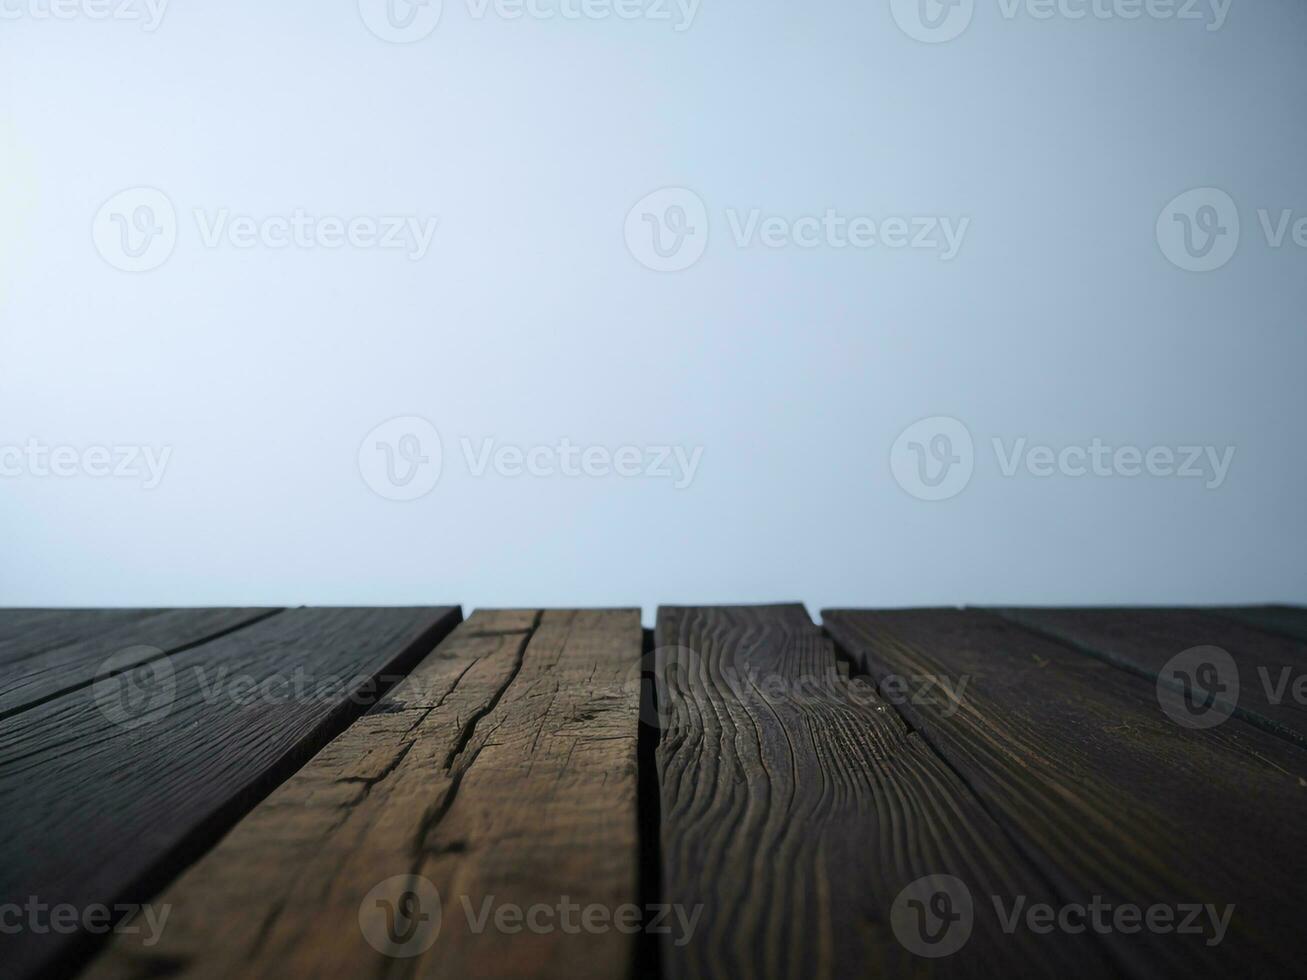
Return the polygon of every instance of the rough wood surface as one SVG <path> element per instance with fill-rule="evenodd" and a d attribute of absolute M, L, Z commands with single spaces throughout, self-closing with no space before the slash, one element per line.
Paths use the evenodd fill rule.
<path fill-rule="evenodd" d="M 0 664 L 0 719 L 69 691 L 91 684 L 107 665 L 115 673 L 210 640 L 278 612 L 272 609 L 216 609 L 161 610 L 150 614 L 101 617 L 77 613 L 63 631 L 53 622 L 45 629 L 12 629 L 11 656 Z M 49 645 L 55 634 L 65 637 L 76 632 L 77 640 Z M 0 611 L 0 623 L 11 617 Z"/>
<path fill-rule="evenodd" d="M 508 916 L 508 933 L 495 924 L 502 908 L 563 904 L 611 909 L 638 902 L 637 792 L 638 667 L 642 640 L 638 611 L 476 612 L 383 701 L 325 748 L 157 899 L 173 906 L 164 940 L 152 948 L 123 936 L 93 966 L 90 977 L 621 977 L 632 965 L 633 935 L 610 930 L 535 932 Z M 472 925 L 490 903 L 489 919 L 480 933 Z M 438 915 L 420 878 L 439 893 Z"/>
<path fill-rule="evenodd" d="M 432 647 L 458 619 L 457 609 L 302 609 L 283 612 L 203 644 L 43 702 L 0 722 L 0 900 L 88 906 L 143 900 L 364 708 L 377 675 L 403 670 Z M 9 976 L 35 976 L 68 965 L 89 950 L 87 934 L 38 933 L 30 929 L 6 938 L 2 970 Z"/>
<path fill-rule="evenodd" d="M 1300 917 L 1307 895 L 1300 856 L 1307 852 L 1307 751 L 1235 718 L 1208 730 L 1186 729 L 1161 713 L 1152 682 L 982 611 L 915 610 L 894 612 L 832 611 L 824 613 L 825 628 L 875 676 L 930 671 L 970 679 L 959 710 L 950 716 L 933 706 L 908 703 L 902 707 L 911 724 L 941 753 L 1054 885 L 1062 901 L 1088 903 L 1102 895 L 1112 906 L 1203 903 L 1235 907 L 1225 940 L 1210 946 L 1215 929 L 1196 935 L 1111 929 L 1104 937 L 1131 972 L 1150 975 L 1287 975 L 1298 970 L 1307 954 Z"/>
<path fill-rule="evenodd" d="M 1229 705 L 1240 718 L 1307 745 L 1307 643 L 1266 631 L 1225 616 L 1184 609 L 1023 609 L 994 610 L 1000 615 L 1045 634 L 1057 640 L 1158 681 L 1159 674 L 1166 678 L 1172 658 L 1194 648 L 1214 646 L 1228 653 L 1239 677 L 1237 694 L 1231 691 Z M 1183 677 L 1189 680 L 1187 665 Z"/>
<path fill-rule="evenodd" d="M 1227 616 L 1268 632 L 1276 633 L 1303 642 L 1307 642 L 1307 609 L 1301 607 L 1280 605 L 1261 606 L 1213 607 L 1211 612 Z"/>
<path fill-rule="evenodd" d="M 656 634 L 658 713 L 664 726 L 656 757 L 661 790 L 662 900 L 689 909 L 702 906 L 698 928 L 687 943 L 671 935 L 662 942 L 663 974 L 670 978 L 812 978 L 937 976 L 1076 975 L 1107 971 L 1103 953 L 1093 936 L 1006 936 L 980 905 L 982 894 L 1022 894 L 1034 901 L 1051 900 L 1051 892 L 964 785 L 867 682 L 840 670 L 830 643 L 795 606 L 752 610 L 660 609 Z M 902 942 L 892 917 L 897 900 L 913 882 L 929 875 L 952 875 L 968 883 L 977 905 L 971 937 L 947 958 L 923 958 Z"/>
<path fill-rule="evenodd" d="M 156 615 L 158 610 L 138 609 L 17 609 L 8 608 L 0 610 L 0 666 L 62 646 L 95 637 L 109 629 Z"/>

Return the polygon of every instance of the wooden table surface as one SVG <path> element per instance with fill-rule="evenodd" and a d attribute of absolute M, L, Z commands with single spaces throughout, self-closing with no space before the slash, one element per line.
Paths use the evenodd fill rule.
<path fill-rule="evenodd" d="M 0 976 L 175 977 L 789 977 L 1302 975 L 1307 949 L 1307 611 L 1295 608 L 825 610 L 818 627 L 800 604 L 661 608 L 651 632 L 635 610 L 477 610 L 465 622 L 458 607 L 362 609 L 0 610 Z"/>

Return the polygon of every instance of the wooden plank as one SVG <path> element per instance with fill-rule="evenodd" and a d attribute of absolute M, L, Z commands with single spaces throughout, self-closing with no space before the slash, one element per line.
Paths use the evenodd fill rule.
<path fill-rule="evenodd" d="M 378 675 L 402 671 L 427 652 L 458 620 L 457 609 L 292 609 L 138 669 L 60 696 L 0 721 L 0 842 L 0 897 L 83 908 L 143 900 L 204 848 L 372 700 Z M 84 931 L 69 935 L 27 930 L 6 938 L 3 971 L 7 976 L 32 976 L 66 968 L 88 951 L 94 939 Z"/>
<path fill-rule="evenodd" d="M 1264 606 L 1214 607 L 1209 610 L 1213 613 L 1230 617 L 1267 632 L 1276 633 L 1298 641 L 1307 642 L 1307 609 L 1299 607 L 1283 605 L 1268 605 Z"/>
<path fill-rule="evenodd" d="M 751 627 L 805 631 L 812 631 L 816 629 L 802 603 L 780 603 L 778 604 L 699 606 L 658 606 L 657 627 L 662 637 L 693 636 L 698 628 L 731 627 Z"/>
<path fill-rule="evenodd" d="M 1062 901 L 1087 904 L 1099 895 L 1112 906 L 1234 905 L 1224 940 L 1209 946 L 1219 932 L 1205 920 L 1202 933 L 1110 930 L 1105 937 L 1133 973 L 1147 975 L 1283 972 L 1297 970 L 1307 952 L 1300 923 L 1305 884 L 1297 854 L 1307 853 L 1307 826 L 1301 818 L 1307 795 L 1307 752 L 1236 718 L 1204 731 L 1179 725 L 1161 712 L 1153 683 L 979 610 L 915 610 L 890 612 L 827 611 L 823 620 L 828 631 L 874 675 L 940 672 L 969 679 L 959 710 L 950 715 L 929 704 L 904 703 L 909 722 L 945 757 L 1052 883 Z"/>
<path fill-rule="evenodd" d="M 1307 644 L 1220 616 L 1193 609 L 1024 609 L 995 609 L 998 614 L 1085 652 L 1126 668 L 1174 689 L 1179 700 L 1187 685 L 1198 709 L 1204 704 L 1202 676 L 1195 675 L 1200 658 L 1214 664 L 1212 704 L 1217 710 L 1209 718 L 1214 723 L 1231 712 L 1258 726 L 1307 745 Z M 1229 655 L 1228 659 L 1187 653 L 1200 647 L 1215 647 Z"/>
<path fill-rule="evenodd" d="M 620 932 L 501 932 L 495 923 L 502 908 L 569 903 L 613 909 L 638 901 L 637 758 L 638 667 L 642 637 L 638 611 L 476 612 L 375 709 L 348 729 L 250 814 L 210 853 L 156 900 L 173 907 L 163 941 L 148 949 L 138 937 L 122 936 L 93 966 L 90 977 L 148 977 L 164 970 L 181 977 L 381 976 L 395 974 L 447 977 L 621 977 L 632 963 L 634 937 Z M 468 917 L 479 915 L 492 902 L 484 931 L 477 932 Z M 405 907 L 422 910 L 408 919 Z M 418 904 L 405 905 L 410 890 Z"/>
<path fill-rule="evenodd" d="M 42 631 L 32 640 L 35 650 L 18 654 L 0 665 L 0 719 L 64 693 L 90 684 L 101 674 L 108 676 L 210 640 L 278 612 L 272 609 L 216 609 L 163 610 L 146 616 L 113 618 L 90 617 L 100 628 L 82 635 L 75 641 L 51 647 L 43 646 L 52 632 Z"/>
<path fill-rule="evenodd" d="M 966 787 L 863 678 L 850 678 L 838 667 L 832 645 L 810 622 L 782 609 L 776 614 L 676 609 L 672 615 L 660 610 L 656 629 L 657 713 L 664 725 L 656 755 L 661 793 L 662 900 L 701 915 L 693 937 L 666 936 L 661 951 L 667 978 L 791 977 L 806 978 L 1027 975 L 1033 961 L 1049 972 L 1073 976 L 1110 970 L 1094 936 L 1006 935 L 978 903 L 985 894 L 1024 894 L 1032 902 L 1051 901 L 1052 893 Z M 968 883 L 966 895 L 947 894 L 959 915 L 974 894 L 973 928 L 927 921 L 926 934 L 940 928 L 941 946 L 927 943 L 910 902 L 932 902 L 928 876 L 947 876 Z"/>
<path fill-rule="evenodd" d="M 4 609 L 0 611 L 0 666 L 53 649 L 96 637 L 109 629 L 157 615 L 159 610 L 143 609 Z"/>

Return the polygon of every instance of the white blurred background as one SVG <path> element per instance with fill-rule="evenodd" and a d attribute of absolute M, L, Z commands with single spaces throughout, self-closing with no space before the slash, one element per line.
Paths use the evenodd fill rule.
<path fill-rule="evenodd" d="M 512 1 L 446 0 L 442 8 L 360 0 L 0 0 L 0 605 L 394 604 L 601 605 L 796 599 L 823 604 L 1307 602 L 1304 434 L 1307 321 L 1307 9 L 1299 0 L 1100 0 L 993 0 L 800 3 L 634 0 L 539 0 L 515 18 Z M 437 222 L 428 249 L 270 244 L 297 211 L 316 220 Z M 828 211 L 893 238 L 893 222 L 946 218 L 965 233 L 957 250 L 805 237 Z M 1088 447 L 1094 442 L 1155 452 L 1152 474 L 1123 457 L 1104 475 L 1076 475 L 1074 452 L 1041 478 L 1042 459 L 1002 471 L 1015 446 Z M 1218 188 L 1237 209 L 1238 247 L 1222 197 L 1190 214 L 1208 271 L 1182 269 L 1158 228 L 1184 229 L 1167 204 L 1191 188 Z M 1166 475 L 1162 448 L 1207 447 L 1229 463 L 1220 479 Z M 611 463 L 623 446 L 635 475 L 564 475 L 557 451 L 563 440 Z M 957 434 L 896 441 L 912 423 L 955 418 L 973 441 L 974 470 Z M 923 500 L 909 473 L 955 463 L 948 499 Z M 660 446 L 699 456 L 690 481 L 659 475 Z M 686 248 L 679 271 L 656 271 L 653 231 Z M 764 245 L 763 221 L 778 238 L 798 220 L 808 245 Z M 386 473 L 422 470 L 409 490 L 376 489 Z M 138 188 L 156 189 L 172 207 L 141 213 Z M 127 455 L 167 460 L 156 486 Z M 537 451 L 534 476 L 494 452 Z"/>

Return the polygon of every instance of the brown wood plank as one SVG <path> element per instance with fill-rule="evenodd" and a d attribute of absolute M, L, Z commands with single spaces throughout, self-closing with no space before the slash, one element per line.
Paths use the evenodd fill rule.
<path fill-rule="evenodd" d="M 775 614 L 708 609 L 660 611 L 656 631 L 657 713 L 664 726 L 656 754 L 661 791 L 662 901 L 702 912 L 692 937 L 666 936 L 661 949 L 667 978 L 806 978 L 1106 974 L 1110 967 L 1094 936 L 1006 935 L 978 904 L 982 894 L 1020 894 L 1032 901 L 1052 901 L 1052 892 L 965 786 L 862 677 L 851 678 L 838 666 L 832 644 L 805 618 L 784 607 Z M 935 889 L 912 884 L 928 876 L 951 876 L 967 883 L 977 903 L 973 929 L 927 920 L 926 936 L 939 927 L 944 945 L 926 943 L 910 901 L 930 902 Z M 966 896 L 954 896 L 959 915 Z"/>
<path fill-rule="evenodd" d="M 431 648 L 458 619 L 457 609 L 436 609 L 300 609 L 283 612 L 203 644 L 50 700 L 1 720 L 0 724 L 0 901 L 86 907 L 142 901 L 206 846 L 375 697 L 377 675 L 404 670 Z M 65 968 L 90 951 L 95 938 L 84 931 L 68 934 L 28 929 L 5 938 L 4 976 L 34 976 Z"/>
<path fill-rule="evenodd" d="M 1219 615 L 1193 609 L 1075 609 L 1015 608 L 994 610 L 1002 616 L 1043 633 L 1063 643 L 1172 686 L 1181 698 L 1187 682 L 1199 708 L 1204 702 L 1198 693 L 1203 682 L 1186 652 L 1200 647 L 1216 647 L 1230 655 L 1214 674 L 1213 705 L 1220 710 L 1209 717 L 1214 721 L 1232 712 L 1244 720 L 1307 745 L 1307 644 Z M 1222 676 L 1228 667 L 1232 676 Z"/>
<path fill-rule="evenodd" d="M 276 613 L 275 609 L 163 609 L 146 616 L 109 618 L 89 617 L 84 625 L 98 624 L 73 642 L 50 647 L 44 646 L 55 627 L 31 637 L 36 650 L 22 653 L 0 664 L 0 719 L 64 693 L 90 684 L 99 676 L 117 673 L 212 639 Z"/>
<path fill-rule="evenodd" d="M 476 612 L 375 709 L 344 732 L 249 815 L 210 853 L 156 900 L 173 906 L 164 940 L 148 949 L 138 937 L 121 936 L 89 972 L 91 977 L 149 977 L 165 970 L 182 977 L 388 976 L 605 978 L 625 975 L 633 960 L 634 936 L 622 932 L 502 931 L 495 923 L 503 908 L 570 903 L 613 910 L 638 901 L 637 758 L 638 668 L 642 637 L 638 611 Z M 472 925 L 492 901 L 484 931 Z M 420 909 L 425 921 L 401 915 L 403 908 Z M 396 914 L 393 936 L 387 936 L 388 914 Z"/>
<path fill-rule="evenodd" d="M 1115 906 L 1234 905 L 1227 934 L 1213 946 L 1218 930 L 1205 920 L 1202 933 L 1109 930 L 1104 937 L 1133 973 L 1155 975 L 1280 973 L 1298 969 L 1306 953 L 1300 919 L 1307 888 L 1298 856 L 1306 852 L 1307 752 L 1234 717 L 1219 727 L 1198 730 L 1178 724 L 1161 712 L 1154 683 L 980 610 L 911 610 L 890 612 L 827 611 L 825 628 L 875 676 L 932 671 L 969 679 L 959 710 L 950 715 L 931 705 L 908 702 L 901 707 L 911 724 L 943 755 L 1051 881 L 1062 901 L 1089 904 L 1096 895 Z"/>

